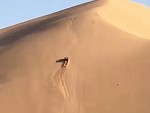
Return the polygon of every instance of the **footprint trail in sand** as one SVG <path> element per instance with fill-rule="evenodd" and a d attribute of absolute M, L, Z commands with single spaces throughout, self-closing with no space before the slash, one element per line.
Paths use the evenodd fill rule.
<path fill-rule="evenodd" d="M 58 107 L 59 109 L 59 113 L 78 113 L 79 107 L 79 101 L 78 101 L 76 93 L 77 89 L 76 90 L 77 84 L 77 76 L 75 73 L 74 75 L 68 73 L 70 72 L 70 70 L 66 70 L 69 68 L 61 67 L 56 71 L 57 72 L 52 75 L 54 76 L 51 76 L 51 81 L 50 79 L 52 86 L 51 84 L 51 88 L 52 90 L 50 91 L 53 91 L 59 95 L 60 95 L 61 99 L 58 101 L 60 101 Z M 69 76 L 67 75 L 69 74 Z"/>
<path fill-rule="evenodd" d="M 68 100 L 69 98 L 69 91 L 66 84 L 65 75 L 66 68 L 64 67 L 62 67 L 59 69 L 58 70 L 52 77 L 51 75 L 52 83 L 52 87 L 53 89 L 58 91 L 62 96 L 64 100 Z"/>

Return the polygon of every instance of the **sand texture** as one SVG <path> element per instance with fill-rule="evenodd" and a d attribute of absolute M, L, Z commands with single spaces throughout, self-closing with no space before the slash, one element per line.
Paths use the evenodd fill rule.
<path fill-rule="evenodd" d="M 150 9 L 136 3 L 126 0 L 110 0 L 106 1 L 97 1 L 85 4 L 52 14 L 42 17 L 0 30 L 0 113 L 150 113 L 150 31 Z M 69 57 L 69 64 L 64 68 L 61 63 L 56 63 L 57 60 L 65 57 Z"/>

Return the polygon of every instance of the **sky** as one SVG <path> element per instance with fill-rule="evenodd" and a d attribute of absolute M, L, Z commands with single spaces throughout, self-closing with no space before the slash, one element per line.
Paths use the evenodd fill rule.
<path fill-rule="evenodd" d="M 14 25 L 22 22 L 36 18 L 42 16 L 56 12 L 60 10 L 64 9 L 80 4 L 90 1 L 93 1 L 91 0 L 52 0 L 54 1 L 50 0 L 0 0 L 0 29 L 6 28 L 6 27 Z M 148 6 L 150 6 L 150 0 L 133 0 L 142 3 Z"/>
<path fill-rule="evenodd" d="M 141 3 L 147 6 L 150 6 L 150 0 L 132 0 L 140 3 Z"/>

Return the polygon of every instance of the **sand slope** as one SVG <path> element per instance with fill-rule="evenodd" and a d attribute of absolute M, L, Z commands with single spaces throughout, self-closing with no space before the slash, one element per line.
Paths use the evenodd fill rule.
<path fill-rule="evenodd" d="M 24 23 L 4 29 L 0 36 L 0 112 L 5 113 L 149 113 L 150 95 L 149 81 L 150 69 L 150 42 L 147 36 L 147 27 L 144 27 L 142 32 L 135 31 L 137 29 L 131 27 L 132 31 L 125 30 L 124 26 L 121 27 L 121 22 L 113 21 L 114 17 L 108 18 L 103 14 L 109 15 L 105 8 L 111 1 L 107 1 L 102 7 L 100 1 L 95 5 L 92 3 L 69 9 L 70 13 L 65 13 L 69 10 L 67 10 L 54 14 L 43 17 Z M 60 58 L 64 58 L 65 56 L 69 56 L 70 62 L 67 68 L 62 68 L 60 63 L 59 65 L 54 62 Z M 136 5 L 127 5 L 129 9 L 133 6 L 136 10 L 137 9 Z M 127 20 L 129 23 L 134 24 L 134 19 Z M 149 26 L 150 24 L 145 22 L 141 25 Z M 118 4 L 123 4 L 128 1 L 125 0 Z M 150 12 L 147 8 L 143 9 L 145 11 Z M 132 13 L 126 11 L 125 14 Z M 117 0 L 113 3 L 118 3 Z M 87 5 L 89 10 L 86 9 Z M 86 11 L 81 13 L 80 11 Z M 119 17 L 120 14 L 116 15 Z"/>

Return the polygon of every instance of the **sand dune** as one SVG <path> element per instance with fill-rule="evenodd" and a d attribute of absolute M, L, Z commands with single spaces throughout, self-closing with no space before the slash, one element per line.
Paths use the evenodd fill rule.
<path fill-rule="evenodd" d="M 106 21 L 111 24 L 117 27 L 122 30 L 127 32 L 144 38 L 149 39 L 150 35 L 149 31 L 150 27 L 150 20 L 149 22 L 150 14 L 150 8 L 148 8 L 138 4 L 131 1 L 126 0 L 122 2 L 121 0 L 109 0 L 109 1 L 104 7 L 96 9 L 98 14 Z"/>
<path fill-rule="evenodd" d="M 149 15 L 150 11 L 149 9 L 126 0 L 122 1 L 116 0 L 108 0 L 107 2 L 103 1 L 99 1 L 93 2 L 79 6 L 53 14 L 42 17 L 23 23 L 3 29 L 0 35 L 0 112 L 3 113 L 149 113 L 150 95 L 149 81 L 150 69 L 150 43 L 148 31 L 150 25 L 149 21 L 150 17 Z M 61 66 L 61 63 L 57 63 L 54 61 L 67 56 L 70 61 L 66 68 Z M 138 11 L 137 15 L 130 11 Z M 138 22 L 140 27 L 136 26 Z M 126 24 L 123 23 L 125 20 Z"/>

